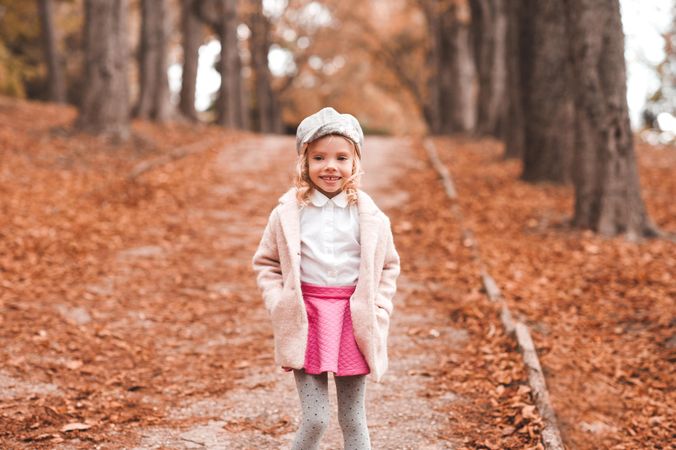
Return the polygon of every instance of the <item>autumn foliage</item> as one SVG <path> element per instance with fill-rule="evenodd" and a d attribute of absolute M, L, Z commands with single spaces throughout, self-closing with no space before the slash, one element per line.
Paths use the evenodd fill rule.
<path fill-rule="evenodd" d="M 4 448 L 90 448 L 97 444 L 134 448 L 153 430 L 183 430 L 211 423 L 237 400 L 228 400 L 247 380 L 250 398 L 264 398 L 272 383 L 254 379 L 273 364 L 269 332 L 249 263 L 267 213 L 290 182 L 292 150 L 275 153 L 275 139 L 293 145 L 289 137 L 252 141 L 253 136 L 205 126 L 133 124 L 133 141 L 115 148 L 101 139 L 73 132 L 74 109 L 0 98 L 0 446 Z M 498 307 L 482 292 L 473 244 L 463 238 L 462 227 L 473 229 L 481 256 L 515 314 L 531 327 L 566 445 L 570 448 L 667 448 L 674 431 L 673 392 L 674 242 L 658 239 L 635 244 L 569 228 L 573 194 L 570 188 L 518 182 L 519 163 L 501 159 L 502 147 L 493 140 L 436 139 L 440 156 L 454 177 L 465 223 L 459 223 L 418 141 L 405 150 L 401 140 L 382 140 L 410 153 L 404 177 L 388 192 L 408 198 L 388 210 L 402 258 L 401 294 L 407 297 L 396 312 L 409 320 L 407 327 L 392 329 L 402 346 L 390 349 L 393 361 L 424 354 L 428 359 L 405 375 L 421 380 L 420 389 L 405 395 L 435 405 L 444 419 L 428 439 L 466 449 L 541 448 L 542 420 L 536 410 L 521 357 L 498 319 Z M 668 149 L 639 147 L 639 160 L 648 211 L 662 229 L 674 230 L 674 152 Z M 219 432 L 254 437 L 273 446 L 295 431 L 294 409 L 224 420 Z M 131 177 L 139 163 L 153 161 L 201 141 L 203 148 Z M 193 415 L 196 405 L 219 401 L 218 406 Z M 392 431 L 399 425 L 401 411 L 389 411 Z M 413 425 L 427 431 L 433 425 L 412 417 Z M 440 324 L 431 330 L 424 320 Z"/>

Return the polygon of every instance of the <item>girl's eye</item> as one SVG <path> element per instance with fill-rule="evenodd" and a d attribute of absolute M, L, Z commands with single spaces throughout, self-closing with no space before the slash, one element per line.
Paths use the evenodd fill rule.
<path fill-rule="evenodd" d="M 321 160 L 323 158 L 320 156 L 314 156 L 313 159 L 317 161 Z"/>

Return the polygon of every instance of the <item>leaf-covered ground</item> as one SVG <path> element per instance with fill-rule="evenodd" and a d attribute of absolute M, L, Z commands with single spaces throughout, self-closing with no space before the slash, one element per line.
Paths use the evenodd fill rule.
<path fill-rule="evenodd" d="M 0 99 L 0 448 L 283 448 L 292 440 L 299 412 L 292 379 L 272 362 L 271 334 L 249 263 L 271 206 L 289 184 L 293 155 L 293 138 L 261 137 L 204 126 L 134 124 L 135 139 L 119 148 L 70 130 L 76 112 L 68 108 Z M 498 147 L 489 142 L 440 140 L 437 147 L 455 177 L 465 218 L 477 234 L 482 256 L 514 310 L 521 312 L 532 328 L 569 448 L 637 448 L 666 446 L 672 430 L 673 339 L 674 247 L 660 240 L 634 245 L 565 228 L 572 195 L 568 188 L 534 187 L 517 181 L 518 165 L 500 161 Z M 418 141 L 370 139 L 372 155 L 365 160 L 367 186 L 392 218 L 397 246 L 402 257 L 402 274 L 390 339 L 391 368 L 383 384 L 370 384 L 368 414 L 374 448 L 422 449 L 465 448 L 538 448 L 541 420 L 533 406 L 521 358 L 497 319 L 497 307 L 481 292 L 478 266 Z M 674 230 L 672 154 L 641 148 L 644 192 L 656 223 Z M 129 177 L 136 165 L 198 141 L 206 150 L 151 169 L 132 181 Z M 340 434 L 334 422 L 323 448 L 340 448 Z"/>
<path fill-rule="evenodd" d="M 673 389 L 676 378 L 674 364 L 676 303 L 676 244 L 667 240 L 648 240 L 637 245 L 620 238 L 604 238 L 585 231 L 570 229 L 569 221 L 573 203 L 573 188 L 548 185 L 533 185 L 519 181 L 520 162 L 501 160 L 501 147 L 497 142 L 439 139 L 437 146 L 454 178 L 461 206 L 481 245 L 481 255 L 510 305 L 531 327 L 565 442 L 574 449 L 600 449 L 670 448 L 676 432 L 676 395 Z M 662 230 L 676 232 L 676 176 L 676 150 L 672 148 L 652 148 L 641 144 L 638 149 L 643 197 L 651 217 Z"/>

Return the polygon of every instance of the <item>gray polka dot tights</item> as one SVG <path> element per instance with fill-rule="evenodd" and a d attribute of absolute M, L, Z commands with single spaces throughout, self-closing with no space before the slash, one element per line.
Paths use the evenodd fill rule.
<path fill-rule="evenodd" d="M 322 436 L 328 427 L 330 412 L 330 408 L 328 392 L 328 376 L 327 372 L 317 375 L 306 374 L 304 370 L 293 370 L 300 400 L 302 412 L 301 424 L 293 442 L 292 450 L 317 450 Z M 338 402 L 338 417 L 343 435 L 345 450 L 371 450 L 365 410 L 365 387 L 366 375 L 334 377 Z"/>

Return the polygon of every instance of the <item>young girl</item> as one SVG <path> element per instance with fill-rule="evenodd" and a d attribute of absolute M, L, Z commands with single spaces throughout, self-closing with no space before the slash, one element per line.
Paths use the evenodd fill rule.
<path fill-rule="evenodd" d="M 333 372 L 338 400 L 338 415 L 346 449 L 360 450 L 371 449 L 364 404 L 366 375 L 370 373 L 376 382 L 380 381 L 388 366 L 387 339 L 399 267 L 399 258 L 394 245 L 389 220 L 368 195 L 357 189 L 361 168 L 360 161 L 363 150 L 363 133 L 358 121 L 350 114 L 340 114 L 332 108 L 325 108 L 303 120 L 298 128 L 296 143 L 298 155 L 294 187 L 281 197 L 278 205 L 272 212 L 252 264 L 273 326 L 276 363 L 294 374 L 302 409 L 302 421 L 291 449 L 316 449 L 329 421 L 328 372 Z"/>

